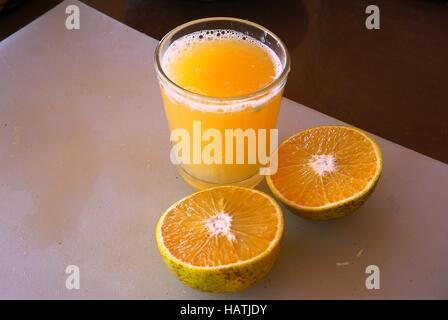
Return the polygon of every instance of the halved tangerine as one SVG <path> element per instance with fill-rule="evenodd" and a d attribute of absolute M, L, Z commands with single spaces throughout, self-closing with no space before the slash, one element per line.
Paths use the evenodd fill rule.
<path fill-rule="evenodd" d="M 278 147 L 278 171 L 274 175 L 266 177 L 268 185 L 277 198 L 302 217 L 315 220 L 325 220 L 343 216 L 353 211 L 363 204 L 374 189 L 382 172 L 382 157 L 380 148 L 375 141 L 364 132 L 356 128 L 344 126 L 321 126 L 299 132 L 286 140 Z"/>
<path fill-rule="evenodd" d="M 217 292 L 237 291 L 248 287 L 264 277 L 272 267 L 278 255 L 284 224 L 281 209 L 273 198 L 257 190 L 233 186 L 222 186 L 199 191 L 173 204 L 160 218 L 157 226 L 156 235 L 159 250 L 169 268 L 177 278 L 190 287 L 204 291 Z"/>

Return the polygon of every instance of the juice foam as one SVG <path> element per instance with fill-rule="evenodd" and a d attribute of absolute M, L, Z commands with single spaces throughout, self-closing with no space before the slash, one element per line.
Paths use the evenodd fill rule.
<path fill-rule="evenodd" d="M 167 76 L 177 85 L 190 92 L 196 93 L 203 97 L 221 98 L 234 100 L 232 104 L 226 103 L 226 107 L 220 108 L 200 99 L 184 99 L 179 91 L 167 86 L 165 89 L 170 98 L 191 108 L 206 111 L 240 111 L 245 108 L 250 107 L 255 108 L 266 103 L 270 99 L 278 93 L 275 89 L 248 101 L 243 96 L 252 94 L 270 85 L 282 73 L 282 65 L 280 59 L 268 46 L 257 40 L 242 33 L 231 30 L 216 29 L 200 31 L 179 38 L 170 45 L 164 54 L 161 61 L 162 68 Z"/>

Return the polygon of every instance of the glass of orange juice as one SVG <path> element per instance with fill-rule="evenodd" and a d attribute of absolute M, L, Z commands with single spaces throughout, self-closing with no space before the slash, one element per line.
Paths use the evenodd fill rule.
<path fill-rule="evenodd" d="M 253 187 L 262 180 L 261 167 L 266 165 L 265 155 L 269 155 L 277 140 L 276 125 L 280 103 L 290 66 L 289 54 L 283 42 L 269 30 L 255 23 L 235 18 L 216 17 L 191 21 L 172 30 L 160 41 L 155 54 L 155 65 L 173 145 L 170 155 L 171 161 L 178 165 L 180 174 L 185 181 L 197 189 L 227 184 Z"/>

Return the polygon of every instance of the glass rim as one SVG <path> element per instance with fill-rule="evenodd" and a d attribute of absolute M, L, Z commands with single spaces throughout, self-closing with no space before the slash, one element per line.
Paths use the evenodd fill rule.
<path fill-rule="evenodd" d="M 168 32 L 159 42 L 156 48 L 154 56 L 154 64 L 158 75 L 176 90 L 184 94 L 192 96 L 201 100 L 214 101 L 222 103 L 244 101 L 259 96 L 261 96 L 275 88 L 285 80 L 290 70 L 290 56 L 286 46 L 278 36 L 268 29 L 254 22 L 247 20 L 231 17 L 207 17 L 209 18 L 196 19 L 180 25 Z M 205 22 L 210 22 L 213 21 L 233 21 L 249 25 L 263 31 L 275 39 L 285 54 L 285 62 L 282 66 L 282 70 L 276 78 L 267 85 L 255 91 L 244 95 L 225 97 L 220 97 L 205 95 L 187 90 L 174 82 L 164 71 L 161 64 L 161 49 L 166 45 L 167 41 L 180 31 L 190 26 Z"/>

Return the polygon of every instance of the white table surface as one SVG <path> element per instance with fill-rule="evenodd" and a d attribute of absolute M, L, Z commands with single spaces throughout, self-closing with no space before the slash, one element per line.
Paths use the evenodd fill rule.
<path fill-rule="evenodd" d="M 169 272 L 158 253 L 154 232 L 157 219 L 170 204 L 193 191 L 177 175 L 176 169 L 169 161 L 169 135 L 152 63 L 156 41 L 78 2 L 66 1 L 0 43 L 0 298 L 76 298 L 227 299 L 392 298 L 448 298 L 448 204 L 448 166 L 442 163 L 383 139 L 377 138 L 384 154 L 384 172 L 377 188 L 370 200 L 354 215 L 342 220 L 322 223 L 305 221 L 285 210 L 285 235 L 279 261 L 267 278 L 246 291 L 232 294 L 208 294 L 195 291 L 181 284 Z M 342 122 L 284 98 L 279 123 L 281 139 L 310 126 Z M 71 2 L 81 8 L 81 29 L 70 31 L 65 28 L 65 8 Z M 81 274 L 81 290 L 67 290 L 65 268 L 72 264 L 79 266 Z M 381 290 L 367 290 L 365 268 L 371 264 L 379 265 Z M 337 266 L 338 262 L 351 261 L 349 266 Z M 355 255 L 363 247 L 365 252 L 359 258 Z M 259 188 L 266 191 L 264 183 Z"/>

